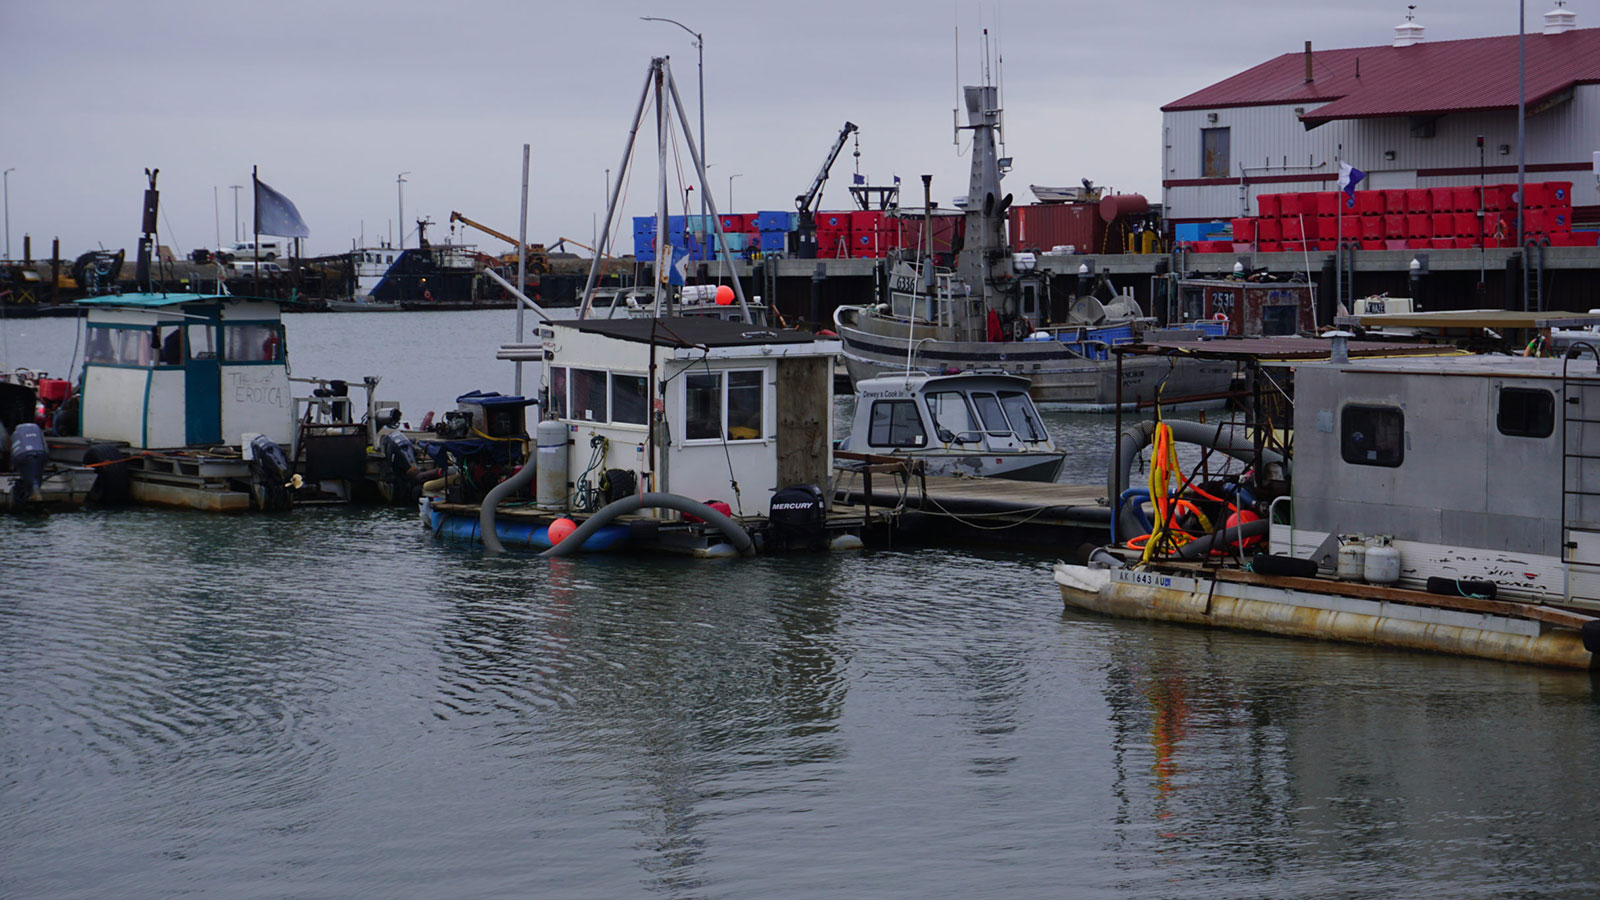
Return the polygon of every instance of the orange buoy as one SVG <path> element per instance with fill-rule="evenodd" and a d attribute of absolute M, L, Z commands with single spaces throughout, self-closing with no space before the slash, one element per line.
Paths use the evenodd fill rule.
<path fill-rule="evenodd" d="M 727 285 L 722 285 L 717 288 L 715 295 L 715 303 L 718 305 L 729 305 L 733 302 L 735 295 L 733 289 Z"/>
<path fill-rule="evenodd" d="M 552 546 L 560 543 L 577 529 L 577 524 L 569 518 L 562 517 L 553 521 L 547 528 L 547 536 Z"/>

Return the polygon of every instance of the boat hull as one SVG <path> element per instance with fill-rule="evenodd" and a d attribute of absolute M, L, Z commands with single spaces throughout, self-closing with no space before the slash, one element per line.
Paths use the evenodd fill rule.
<path fill-rule="evenodd" d="M 974 342 L 918 339 L 912 369 L 933 374 L 980 368 L 996 368 L 1031 379 L 1030 393 L 1036 402 L 1073 411 L 1104 412 L 1118 408 L 1131 409 L 1160 397 L 1168 399 L 1183 397 L 1206 398 L 1195 401 L 1217 405 L 1231 386 L 1234 373 L 1230 362 L 1149 356 L 1127 356 L 1122 360 L 1120 394 L 1117 359 L 1094 360 L 1081 357 L 1055 341 Z M 906 337 L 841 324 L 842 357 L 853 385 L 863 379 L 906 371 Z"/>
<path fill-rule="evenodd" d="M 58 468 L 46 472 L 34 498 L 18 503 L 13 495 L 17 476 L 10 473 L 0 473 L 0 511 L 19 511 L 27 509 L 42 508 L 66 509 L 80 507 L 86 502 L 97 478 L 97 474 L 93 469 L 76 467 Z"/>
<path fill-rule="evenodd" d="M 1053 573 L 1066 606 L 1106 615 L 1428 651 L 1563 668 L 1590 669 L 1596 663 L 1577 630 L 1550 626 L 1529 618 L 1395 602 L 1335 593 L 1322 593 L 1269 584 L 1243 583 L 1127 569 L 1092 568 L 1057 562 Z"/>

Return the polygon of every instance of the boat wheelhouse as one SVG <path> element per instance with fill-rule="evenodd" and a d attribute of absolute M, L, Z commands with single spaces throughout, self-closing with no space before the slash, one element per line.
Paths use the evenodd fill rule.
<path fill-rule="evenodd" d="M 856 382 L 856 408 L 850 435 L 839 444 L 839 450 L 919 460 L 929 475 L 960 475 L 1051 482 L 1058 477 L 1066 455 L 1057 449 L 1029 393 L 1029 379 L 1006 374 L 972 373 L 936 376 L 914 372 Z"/>

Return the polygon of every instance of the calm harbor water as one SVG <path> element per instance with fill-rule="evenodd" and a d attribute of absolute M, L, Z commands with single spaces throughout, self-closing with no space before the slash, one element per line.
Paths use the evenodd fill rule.
<path fill-rule="evenodd" d="M 0 898 L 670 897 L 1505 898 L 1597 895 L 1600 708 L 1589 677 L 1483 662 L 1064 614 L 1044 555 L 940 548 L 735 560 L 485 558 L 476 548 L 433 543 L 404 509 L 301 510 L 286 516 L 218 516 L 129 508 L 0 521 Z M 297 375 L 377 375 L 413 421 L 471 388 L 510 390 L 509 365 L 491 359 L 512 318 L 496 313 L 292 316 L 289 337 Z M 69 371 L 73 322 L 0 322 L 4 364 Z M 1101 480 L 1107 421 L 1051 415 L 1053 426 L 1084 441 L 1067 480 Z"/>

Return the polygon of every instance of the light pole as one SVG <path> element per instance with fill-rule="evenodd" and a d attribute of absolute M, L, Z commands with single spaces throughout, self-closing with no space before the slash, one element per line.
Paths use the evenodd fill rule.
<path fill-rule="evenodd" d="M 733 180 L 738 177 L 741 177 L 742 173 L 737 173 L 729 176 L 729 205 L 728 210 L 730 215 L 732 215 L 734 210 L 733 197 Z"/>
<path fill-rule="evenodd" d="M 238 192 L 244 187 L 241 185 L 229 185 L 233 193 L 234 206 L 233 211 L 233 221 L 234 241 L 237 245 L 240 239 L 239 229 Z"/>
<path fill-rule="evenodd" d="M 4 196 L 4 221 L 5 243 L 5 258 L 9 261 L 11 257 L 11 248 L 9 234 L 9 173 L 15 170 L 15 166 L 4 170 L 0 175 L 0 180 L 3 180 Z"/>
<path fill-rule="evenodd" d="M 405 220 L 403 210 L 403 184 L 407 182 L 403 175 L 410 174 L 409 170 L 398 174 L 397 179 L 398 205 L 398 216 L 399 238 L 398 249 L 403 249 L 404 245 Z"/>
<path fill-rule="evenodd" d="M 641 16 L 642 21 L 661 21 L 676 25 L 694 37 L 697 50 L 698 68 L 699 143 L 699 151 L 702 162 L 708 158 L 705 142 L 703 35 L 694 31 L 676 20 L 661 17 Z M 702 192 L 702 217 L 706 216 L 708 199 Z"/>

